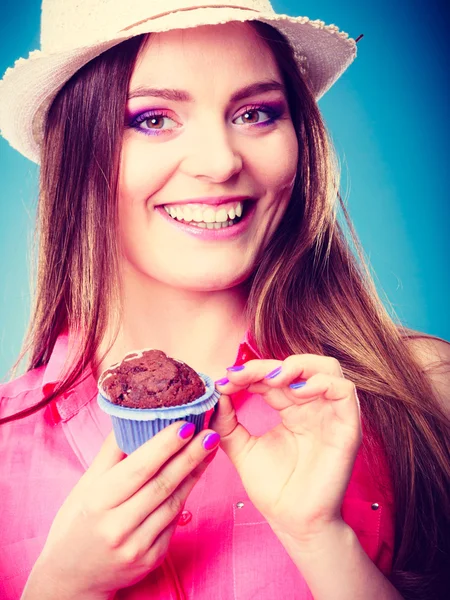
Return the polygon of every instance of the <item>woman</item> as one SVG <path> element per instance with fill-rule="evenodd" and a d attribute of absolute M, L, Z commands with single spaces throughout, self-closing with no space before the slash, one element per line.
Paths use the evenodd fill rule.
<path fill-rule="evenodd" d="M 20 64 L 3 79 L 3 98 L 9 97 L 8 110 L 23 118 L 13 126 L 0 116 L 4 135 L 28 157 L 41 159 L 40 262 L 36 304 L 28 339 L 30 366 L 25 376 L 2 386 L 4 503 L 0 563 L 2 597 L 30 599 L 181 598 L 365 598 L 443 598 L 448 591 L 449 513 L 448 375 L 440 368 L 450 357 L 447 343 L 400 331 L 387 316 L 364 270 L 351 253 L 336 219 L 338 183 L 331 149 L 316 102 L 354 57 L 354 41 L 322 24 L 276 17 L 266 2 L 235 2 L 232 7 L 166 2 L 129 2 L 124 16 L 120 2 L 43 5 L 43 43 L 58 32 L 60 43 Z M 223 397 L 210 428 L 197 436 L 184 424 L 171 425 L 127 458 L 117 449 L 108 419 L 95 402 L 98 373 L 133 348 L 157 347 L 215 378 Z M 19 99 L 19 74 L 27 94 Z"/>

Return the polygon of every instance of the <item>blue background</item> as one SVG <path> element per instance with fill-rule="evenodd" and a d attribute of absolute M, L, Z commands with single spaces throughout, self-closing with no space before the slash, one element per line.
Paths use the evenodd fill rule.
<path fill-rule="evenodd" d="M 408 0 L 348 1 L 307 0 L 299 2 L 275 0 L 272 4 L 278 12 L 324 20 L 327 24 L 334 23 L 353 37 L 364 34 L 358 45 L 358 58 L 328 94 L 319 102 L 341 160 L 343 175 L 342 190 L 383 299 L 388 307 L 407 326 L 450 339 L 449 298 L 449 204 L 448 200 L 449 140 L 449 46 L 446 22 L 448 9 L 443 2 Z M 30 310 L 29 267 L 37 192 L 37 167 L 11 148 L 0 138 L 0 378 L 5 378 L 20 349 Z M 0 24 L 0 75 L 18 58 L 39 47 L 40 3 L 35 0 L 23 0 L 18 3 L 3 3 Z"/>

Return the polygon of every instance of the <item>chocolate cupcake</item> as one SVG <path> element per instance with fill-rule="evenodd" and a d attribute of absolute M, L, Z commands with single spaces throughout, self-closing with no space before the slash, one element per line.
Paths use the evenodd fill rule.
<path fill-rule="evenodd" d="M 122 406 L 142 409 L 167 407 L 184 405 L 202 396 L 205 392 L 205 384 L 197 373 L 186 364 L 166 356 L 164 352 L 152 349 L 128 355 L 117 367 L 106 369 L 101 378 L 102 386 L 112 403 Z"/>
<path fill-rule="evenodd" d="M 122 361 L 106 369 L 99 378 L 98 386 L 99 390 L 98 402 L 101 408 L 111 416 L 116 439 L 120 448 L 128 454 L 165 427 L 178 419 L 195 423 L 197 433 L 206 426 L 219 396 L 211 379 L 204 374 L 198 373 L 186 364 L 169 357 L 162 350 L 146 349 L 141 351 L 127 354 Z"/>

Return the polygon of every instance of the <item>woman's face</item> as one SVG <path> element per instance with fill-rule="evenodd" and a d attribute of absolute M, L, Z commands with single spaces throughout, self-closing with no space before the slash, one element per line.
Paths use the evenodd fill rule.
<path fill-rule="evenodd" d="M 154 279 L 178 288 L 200 291 L 211 291 L 229 288 L 243 281 L 251 274 L 258 252 L 266 245 L 284 213 L 293 187 L 297 166 L 298 146 L 280 74 L 270 51 L 249 25 L 239 23 L 152 34 L 139 55 L 130 83 L 119 180 L 119 225 L 125 276 Z"/>

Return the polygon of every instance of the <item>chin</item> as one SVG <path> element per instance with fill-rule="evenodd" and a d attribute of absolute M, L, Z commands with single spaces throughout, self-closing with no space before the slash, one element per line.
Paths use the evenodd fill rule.
<path fill-rule="evenodd" d="M 229 289 L 237 286 L 245 281 L 249 277 L 249 273 L 236 273 L 232 275 L 227 275 L 223 273 L 218 273 L 217 270 L 208 275 L 203 271 L 201 275 L 198 273 L 192 273 L 193 276 L 185 277 L 181 280 L 176 276 L 168 283 L 174 287 L 191 291 L 206 292 L 211 292 Z"/>

